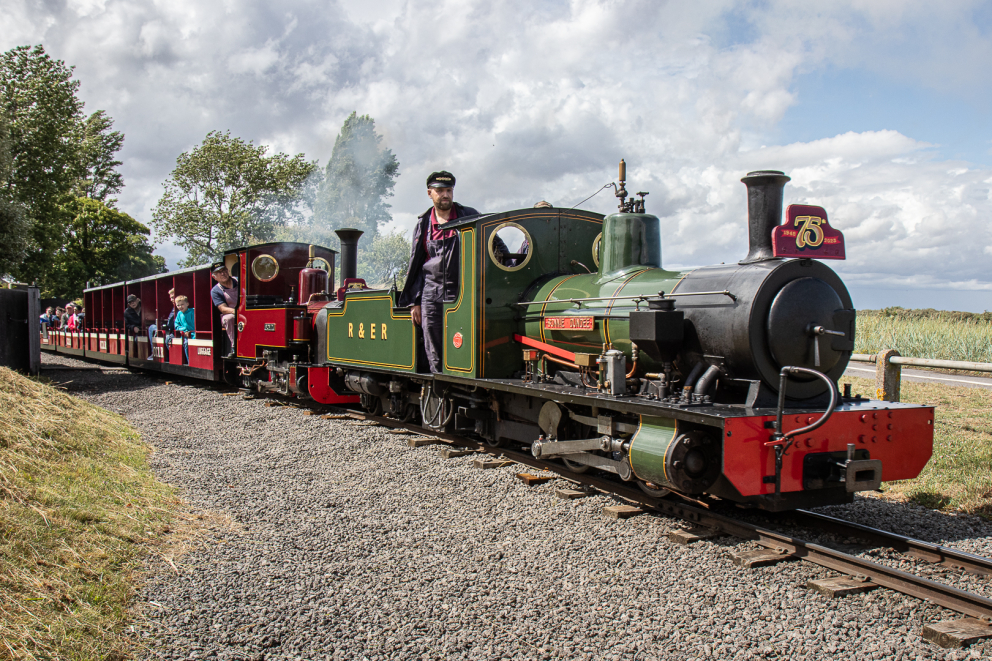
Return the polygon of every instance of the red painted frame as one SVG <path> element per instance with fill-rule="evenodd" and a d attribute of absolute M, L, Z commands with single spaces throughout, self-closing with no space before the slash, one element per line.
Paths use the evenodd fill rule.
<path fill-rule="evenodd" d="M 781 482 L 781 492 L 802 491 L 803 458 L 808 454 L 846 451 L 848 443 L 853 443 L 857 449 L 868 449 L 871 458 L 882 460 L 882 481 L 888 481 L 915 478 L 920 472 L 932 455 L 934 407 L 894 406 L 888 409 L 854 405 L 851 409 L 835 411 L 826 423 L 812 433 L 798 437 L 784 457 Z M 773 431 L 764 423 L 774 421 L 774 416 L 753 416 L 727 419 L 724 426 L 723 472 L 743 496 L 774 493 L 774 484 L 764 483 L 763 477 L 775 475 L 775 450 L 767 444 Z M 782 421 L 786 432 L 816 421 L 823 412 L 800 415 L 786 415 Z"/>

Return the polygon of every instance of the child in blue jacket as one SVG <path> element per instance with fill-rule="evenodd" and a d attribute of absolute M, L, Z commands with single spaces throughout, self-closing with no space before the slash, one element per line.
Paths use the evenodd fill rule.
<path fill-rule="evenodd" d="M 175 333 L 184 333 L 183 338 L 183 346 L 184 364 L 189 364 L 188 341 L 189 338 L 195 338 L 194 310 L 190 309 L 188 299 L 185 295 L 176 296 L 175 303 L 177 309 L 174 323 Z"/>

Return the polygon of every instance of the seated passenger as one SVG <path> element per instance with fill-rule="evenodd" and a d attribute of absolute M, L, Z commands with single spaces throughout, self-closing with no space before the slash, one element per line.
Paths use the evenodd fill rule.
<path fill-rule="evenodd" d="M 177 310 L 174 319 L 174 327 L 175 333 L 182 333 L 183 344 L 184 364 L 189 364 L 188 341 L 189 338 L 195 338 L 195 329 L 194 310 L 189 308 L 188 297 L 180 295 L 175 298 L 175 303 Z M 170 342 L 173 335 L 169 335 Z"/>
<path fill-rule="evenodd" d="M 211 301 L 221 314 L 221 324 L 225 328 L 229 342 L 225 358 L 235 358 L 235 334 L 237 311 L 240 299 L 240 292 L 238 280 L 232 277 L 224 264 L 216 264 L 212 270 L 212 276 L 218 282 L 211 290 Z"/>
<path fill-rule="evenodd" d="M 56 327 L 53 321 L 53 309 L 50 305 L 41 316 L 40 314 L 40 327 L 42 336 L 47 340 L 49 329 L 53 329 Z"/>
<path fill-rule="evenodd" d="M 60 315 L 60 328 L 64 330 L 69 330 L 68 325 L 69 319 L 73 313 L 73 305 L 70 301 L 65 307 Z"/>
<path fill-rule="evenodd" d="M 132 337 L 132 352 L 137 354 L 137 337 L 141 330 L 141 316 L 139 311 L 140 299 L 136 296 L 132 294 L 126 298 L 126 307 L 124 313 L 124 317 L 125 335 Z"/>
<path fill-rule="evenodd" d="M 64 309 L 61 307 L 57 307 L 54 315 L 51 321 L 51 328 L 56 330 L 61 328 L 62 324 L 62 317 L 64 314 Z"/>
<path fill-rule="evenodd" d="M 172 305 L 173 306 L 166 320 L 164 329 L 166 332 L 166 340 L 163 351 L 163 361 L 168 363 L 169 342 L 170 334 L 173 330 L 174 317 L 176 313 L 175 304 L 175 288 L 169 290 L 168 294 Z M 151 324 L 148 329 L 148 333 L 150 350 L 148 360 L 153 360 L 154 356 L 154 338 L 159 329 L 157 324 Z"/>
<path fill-rule="evenodd" d="M 72 332 L 77 332 L 77 320 L 75 306 L 72 302 L 66 305 L 66 327 Z"/>

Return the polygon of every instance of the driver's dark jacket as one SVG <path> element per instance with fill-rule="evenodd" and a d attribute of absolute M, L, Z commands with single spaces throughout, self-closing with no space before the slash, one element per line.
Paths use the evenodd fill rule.
<path fill-rule="evenodd" d="M 125 329 L 128 334 L 132 333 L 134 327 L 141 328 L 142 324 L 141 317 L 138 311 L 127 305 L 124 312 Z"/>
<path fill-rule="evenodd" d="M 424 238 L 430 230 L 432 207 L 419 217 L 413 234 L 411 256 L 406 281 L 398 303 L 402 307 L 421 304 L 421 299 L 429 276 L 423 266 L 428 259 Z M 432 276 L 432 285 L 443 286 L 443 301 L 452 301 L 457 297 L 459 268 L 459 243 L 458 232 L 452 238 L 445 240 L 444 256 L 438 274 Z M 480 214 L 477 210 L 454 202 L 453 207 L 457 214 L 457 220 Z"/>

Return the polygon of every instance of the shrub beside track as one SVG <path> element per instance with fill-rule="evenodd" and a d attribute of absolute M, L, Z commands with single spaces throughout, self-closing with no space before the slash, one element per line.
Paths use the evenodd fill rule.
<path fill-rule="evenodd" d="M 123 418 L 5 368 L 0 368 L 0 659 L 65 658 L 120 658 L 128 655 L 122 632 L 142 556 L 150 551 L 168 531 L 178 501 L 172 488 L 155 480 L 147 464 L 150 448 Z"/>
<path fill-rule="evenodd" d="M 900 308 L 887 308 L 883 310 L 858 310 L 854 353 L 874 354 L 885 349 L 896 349 L 901 355 L 927 359 L 981 362 L 992 362 L 992 313 L 986 312 L 981 314 L 930 310 L 908 310 Z"/>

